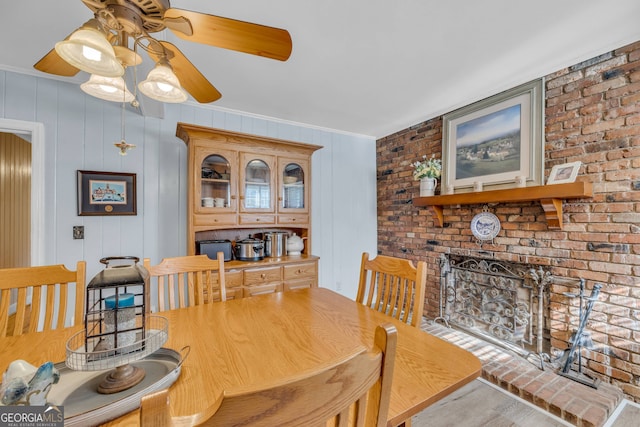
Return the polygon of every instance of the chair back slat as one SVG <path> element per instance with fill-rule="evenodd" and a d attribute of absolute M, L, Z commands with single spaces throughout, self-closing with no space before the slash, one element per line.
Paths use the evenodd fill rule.
<path fill-rule="evenodd" d="M 16 312 L 15 312 L 13 329 L 10 331 L 10 335 L 16 336 L 17 335 L 21 335 L 24 329 L 25 319 L 29 316 L 30 318 L 27 324 L 34 328 L 38 325 L 33 325 L 33 319 L 35 315 L 35 311 L 39 313 L 40 303 L 39 294 L 40 296 L 40 286 L 34 292 L 35 307 L 30 311 L 27 310 L 27 288 L 21 288 L 17 289 L 17 293 Z M 32 333 L 32 330 L 28 331 Z"/>
<path fill-rule="evenodd" d="M 195 286 L 193 288 L 193 295 L 189 298 L 194 298 L 197 304 L 204 304 L 204 295 L 211 295 L 211 290 L 208 285 L 211 279 L 211 274 L 210 270 L 205 272 L 196 272 L 194 275 Z"/>
<path fill-rule="evenodd" d="M 191 272 L 185 272 L 187 273 L 177 274 L 178 288 L 178 293 L 179 303 L 178 307 L 186 307 L 186 302 L 187 300 L 185 294 L 186 288 L 185 290 L 185 281 L 187 287 L 193 286 L 193 282 L 190 278 Z M 195 304 L 191 298 L 190 300 L 191 304 Z M 177 307 L 172 307 L 172 309 L 177 308 Z M 186 282 L 185 278 L 187 279 Z"/>
<path fill-rule="evenodd" d="M 11 289 L 2 289 L 0 292 L 0 337 L 6 336 L 8 327 L 10 303 L 11 297 Z"/>
<path fill-rule="evenodd" d="M 187 282 L 187 287 L 179 287 L 185 290 L 186 294 L 183 294 L 182 300 L 181 304 L 186 304 L 185 300 L 186 301 L 193 301 L 194 306 L 196 303 L 197 305 L 195 288 L 198 284 L 196 278 L 197 274 L 196 271 L 185 274 L 185 278 Z"/>
<path fill-rule="evenodd" d="M 362 256 L 359 285 L 356 300 L 376 310 L 402 321 L 419 327 L 423 312 L 426 283 L 426 265 L 425 261 L 419 261 L 415 264 L 410 260 L 380 255 L 373 259 L 369 259 L 369 254 L 365 252 Z"/>
<path fill-rule="evenodd" d="M 48 285 L 43 287 L 46 293 L 46 307 L 53 307 L 55 300 L 55 285 Z M 48 331 L 46 330 L 51 330 L 54 323 L 54 310 L 46 310 L 45 315 L 44 326 L 43 330 Z"/>
<path fill-rule="evenodd" d="M 176 290 L 175 275 L 173 274 L 168 274 L 167 277 L 168 284 L 167 284 L 169 292 L 169 298 L 167 302 L 168 307 L 169 311 L 170 309 L 174 309 L 177 305 L 176 300 L 177 302 L 176 295 Z M 153 273 L 152 276 L 153 278 Z"/>
<path fill-rule="evenodd" d="M 61 303 L 60 304 L 60 308 L 58 311 L 58 315 L 56 323 L 59 324 L 64 321 L 64 317 L 63 313 L 66 313 L 67 307 L 67 296 L 69 284 L 64 284 L 67 286 L 59 286 L 57 290 L 59 294 Z"/>
<path fill-rule="evenodd" d="M 327 425 L 365 427 L 386 427 L 397 342 L 397 329 L 389 322 L 376 328 L 373 348 L 368 349 L 363 346 L 357 351 L 330 365 L 319 366 L 317 370 L 281 381 L 277 384 L 254 390 L 239 389 L 235 390 L 224 390 L 217 402 L 217 411 L 203 424 L 215 426 L 240 425 L 248 427 L 264 427 L 323 426 Z M 173 420 L 170 413 L 169 390 L 165 389 L 143 397 L 141 401 L 140 422 L 143 427 L 178 425 L 180 420 Z"/>
<path fill-rule="evenodd" d="M 157 291 L 158 311 L 164 311 L 168 308 L 166 308 L 165 294 L 166 290 L 165 283 L 165 276 L 158 276 L 156 280 L 157 280 Z M 144 260 L 146 268 L 146 263 L 148 259 Z M 154 279 L 150 278 L 150 283 Z"/>
<path fill-rule="evenodd" d="M 207 255 L 201 255 L 166 258 L 156 265 L 152 266 L 149 258 L 145 258 L 143 262 L 150 275 L 150 286 L 157 288 L 157 311 L 169 310 L 216 301 L 226 301 L 226 288 L 224 268 L 224 254 L 219 252 L 216 260 L 209 259 Z"/>
<path fill-rule="evenodd" d="M 41 311 L 41 298 L 43 286 L 39 287 L 31 287 L 31 306 L 30 310 L 26 310 L 28 306 L 26 301 L 27 288 L 18 289 L 18 311 L 16 314 L 16 323 L 18 320 L 22 323 L 22 319 L 28 319 L 26 327 L 28 327 L 28 332 L 35 332 L 39 327 L 39 322 Z M 17 331 L 24 330 L 25 326 L 21 326 L 20 330 L 15 330 L 13 334 L 17 335 L 21 334 Z M 24 300 L 24 303 L 20 302 Z"/>
<path fill-rule="evenodd" d="M 0 269 L 0 336 L 15 335 L 42 330 L 48 330 L 70 326 L 82 321 L 84 313 L 84 295 L 86 279 L 86 262 L 80 260 L 76 265 L 76 271 L 69 270 L 63 265 L 42 266 Z M 45 321 L 40 325 L 41 316 Z"/>

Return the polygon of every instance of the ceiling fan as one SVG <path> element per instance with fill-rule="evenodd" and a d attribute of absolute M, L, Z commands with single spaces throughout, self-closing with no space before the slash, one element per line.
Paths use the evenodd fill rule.
<path fill-rule="evenodd" d="M 167 28 L 180 38 L 185 40 L 279 60 L 286 61 L 291 54 L 292 44 L 290 34 L 285 30 L 247 22 L 170 7 L 170 0 L 80 0 L 94 12 L 94 17 L 56 46 L 34 65 L 37 70 L 61 76 L 73 76 L 82 70 L 93 74 L 87 86 L 94 80 L 105 87 L 104 79 L 120 79 L 118 91 L 125 94 L 110 100 L 122 102 L 127 91 L 122 76 L 126 67 L 137 65 L 143 60 L 137 52 L 140 47 L 156 62 L 156 66 L 138 86 L 141 92 L 150 97 L 165 102 L 180 102 L 187 99 L 182 87 L 199 103 L 213 102 L 221 97 L 220 93 L 173 43 L 154 39 L 150 34 L 161 31 Z M 170 91 L 176 89 L 178 98 L 164 98 Z M 111 61 L 106 65 L 97 63 L 102 60 Z M 129 93 L 127 100 L 135 98 Z"/>

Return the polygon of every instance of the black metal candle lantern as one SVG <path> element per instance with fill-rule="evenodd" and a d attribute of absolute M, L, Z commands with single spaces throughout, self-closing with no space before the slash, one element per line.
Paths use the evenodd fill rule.
<path fill-rule="evenodd" d="M 128 388 L 140 382 L 145 376 L 144 370 L 129 364 L 128 360 L 136 360 L 135 354 L 144 351 L 149 301 L 148 282 L 148 273 L 144 267 L 138 265 L 139 257 L 111 257 L 99 260 L 107 267 L 93 278 L 87 286 L 86 294 L 85 339 L 85 351 L 93 353 L 91 363 L 98 364 L 101 359 L 108 360 L 107 367 L 115 360 L 122 360 L 121 366 L 116 363 L 117 368 L 99 385 L 98 392 L 106 394 L 114 393 Z M 123 261 L 130 264 L 122 264 Z"/>

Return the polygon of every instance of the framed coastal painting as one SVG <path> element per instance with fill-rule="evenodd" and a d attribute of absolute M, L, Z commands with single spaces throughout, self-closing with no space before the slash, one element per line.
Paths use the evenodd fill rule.
<path fill-rule="evenodd" d="M 98 215 L 136 215 L 136 174 L 132 173 L 123 173 L 77 170 L 77 204 L 79 216 Z"/>
<path fill-rule="evenodd" d="M 442 187 L 452 189 L 455 194 L 473 191 L 474 187 L 488 190 L 517 187 L 519 180 L 526 179 L 526 185 L 542 185 L 544 173 L 543 110 L 543 81 L 539 79 L 519 86 L 457 110 L 443 116 L 443 166 Z"/>

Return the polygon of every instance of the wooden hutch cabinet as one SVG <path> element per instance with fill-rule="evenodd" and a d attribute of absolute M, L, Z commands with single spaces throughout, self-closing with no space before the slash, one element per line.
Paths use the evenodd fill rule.
<path fill-rule="evenodd" d="M 299 256 L 268 257 L 255 261 L 226 261 L 225 266 L 228 298 L 237 298 L 304 287 L 317 286 L 318 258 L 310 254 L 311 240 L 310 192 L 311 186 L 311 156 L 320 146 L 280 140 L 182 123 L 178 123 L 176 135 L 188 145 L 187 249 L 189 255 L 195 254 L 198 240 L 238 240 L 272 231 L 284 231 L 297 234 L 305 240 L 304 252 Z"/>

